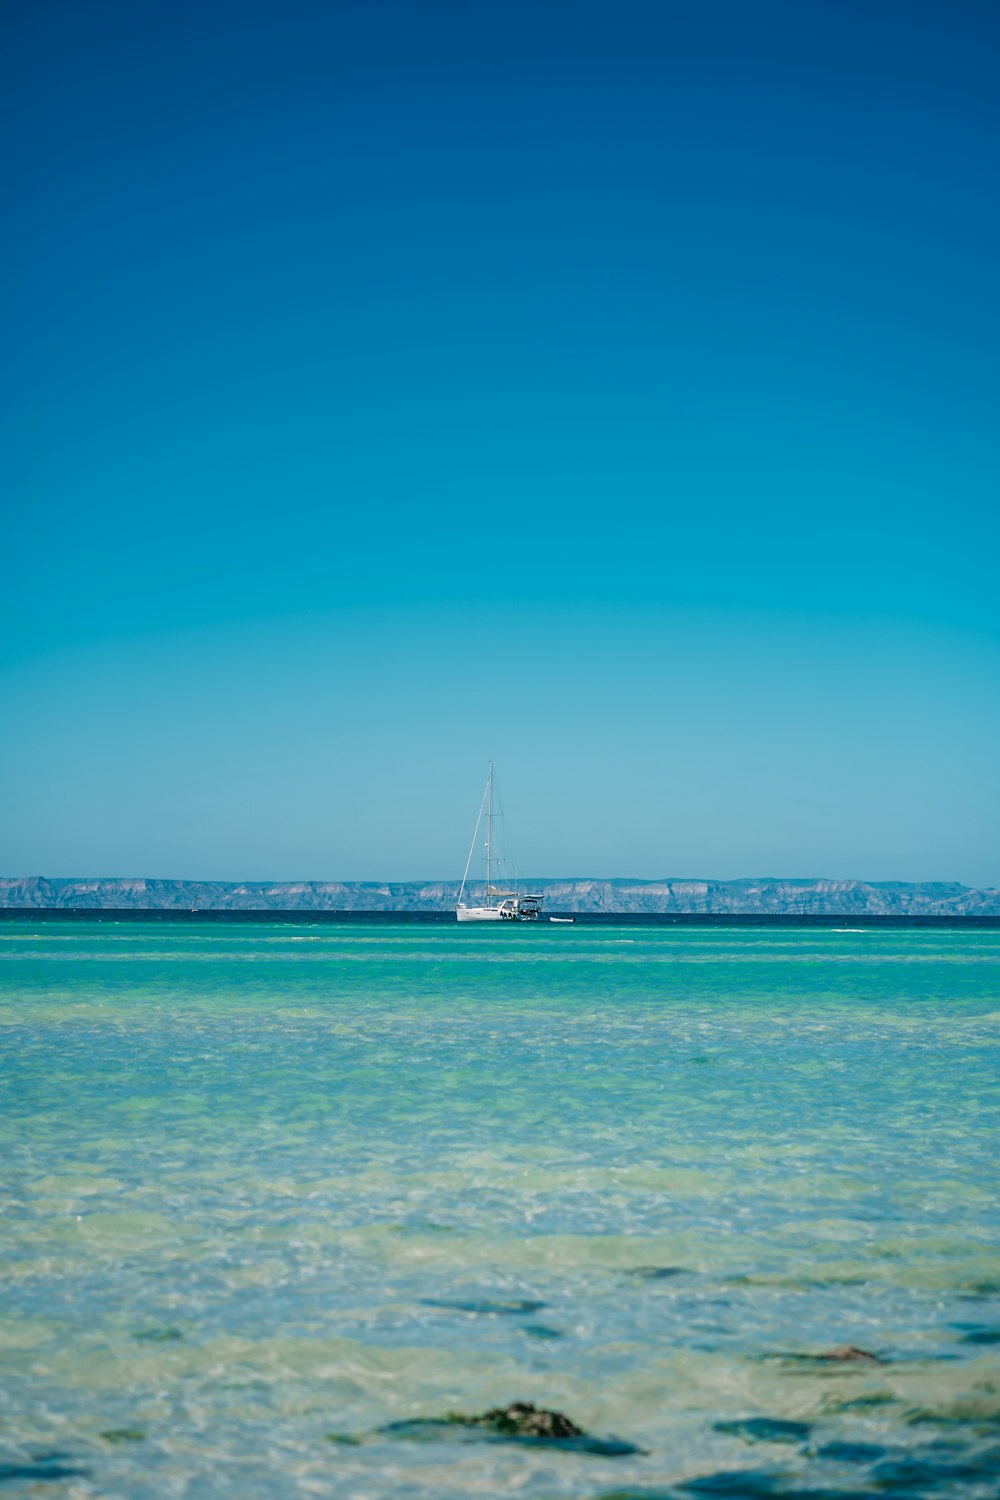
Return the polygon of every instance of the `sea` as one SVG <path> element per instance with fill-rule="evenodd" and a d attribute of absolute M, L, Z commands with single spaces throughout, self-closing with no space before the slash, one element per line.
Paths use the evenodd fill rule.
<path fill-rule="evenodd" d="M 0 1480 L 11 1497 L 440 1500 L 509 1496 L 525 1500 L 694 1500 L 694 1496 L 985 1500 L 1000 1493 L 1000 931 L 996 927 L 618 922 L 488 926 L 393 920 L 125 920 L 94 912 L 84 919 L 9 913 L 0 926 L 0 1189 Z M 574 1426 L 548 1438 L 484 1414 L 517 1402 L 564 1414 Z"/>

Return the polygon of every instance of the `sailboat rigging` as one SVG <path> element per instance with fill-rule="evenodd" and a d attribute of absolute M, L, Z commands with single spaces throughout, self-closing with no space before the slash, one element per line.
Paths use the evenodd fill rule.
<path fill-rule="evenodd" d="M 540 914 L 543 896 L 535 894 L 521 893 L 515 888 L 509 888 L 502 854 L 496 850 L 494 842 L 494 821 L 493 762 L 490 760 L 488 776 L 464 873 L 456 909 L 457 920 L 461 922 L 476 921 L 515 921 L 536 920 Z M 480 904 L 465 904 L 466 885 L 484 816 L 486 821 L 484 895 Z M 494 883 L 495 873 L 498 883 Z"/>

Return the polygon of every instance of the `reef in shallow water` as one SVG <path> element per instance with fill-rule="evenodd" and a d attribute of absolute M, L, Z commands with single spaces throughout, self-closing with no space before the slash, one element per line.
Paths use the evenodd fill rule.
<path fill-rule="evenodd" d="M 418 1441 L 434 1441 L 450 1436 L 465 1438 L 537 1444 L 607 1457 L 627 1456 L 643 1452 L 635 1445 L 614 1437 L 601 1438 L 588 1434 L 563 1413 L 526 1402 L 512 1402 L 508 1406 L 490 1409 L 480 1414 L 450 1413 L 440 1418 L 410 1419 L 389 1423 L 367 1436 L 328 1434 L 330 1441 L 352 1445 L 385 1437 Z"/>

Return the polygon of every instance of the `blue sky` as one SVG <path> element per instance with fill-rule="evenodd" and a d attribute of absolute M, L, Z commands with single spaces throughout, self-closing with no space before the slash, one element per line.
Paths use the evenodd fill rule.
<path fill-rule="evenodd" d="M 173 875 L 212 878 L 409 878 L 460 875 L 488 757 L 496 759 L 520 866 L 539 875 L 792 874 L 1000 882 L 998 521 L 1000 20 L 988 4 L 322 4 L 32 4 L 7 7 L 0 108 L 12 152 L 11 231 L 3 239 L 2 541 L 0 687 L 5 749 L 0 866 L 4 873 Z"/>

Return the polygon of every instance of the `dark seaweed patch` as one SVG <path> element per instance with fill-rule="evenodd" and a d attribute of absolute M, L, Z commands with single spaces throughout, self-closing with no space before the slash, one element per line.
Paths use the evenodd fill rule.
<path fill-rule="evenodd" d="M 798 1367 L 825 1369 L 833 1365 L 870 1364 L 875 1365 L 883 1365 L 889 1362 L 886 1358 L 875 1353 L 852 1346 L 841 1346 L 818 1353 L 786 1352 L 769 1354 L 763 1357 L 767 1360 Z"/>
<path fill-rule="evenodd" d="M 845 1441 L 832 1441 L 817 1450 L 817 1456 L 837 1461 L 853 1463 L 871 1463 L 885 1457 L 886 1449 L 878 1445 Z"/>
<path fill-rule="evenodd" d="M 547 1325 L 539 1324 L 527 1324 L 522 1328 L 525 1334 L 541 1340 L 555 1340 L 563 1337 L 562 1332 Z"/>
<path fill-rule="evenodd" d="M 917 1455 L 906 1455 L 879 1463 L 872 1471 L 872 1480 L 883 1492 L 922 1492 L 938 1487 L 946 1492 L 956 1481 L 981 1478 L 990 1471 L 981 1464 L 974 1462 L 944 1462 Z"/>
<path fill-rule="evenodd" d="M 807 1439 L 811 1431 L 811 1424 L 791 1420 L 762 1417 L 718 1422 L 713 1427 L 717 1431 L 738 1436 L 749 1442 L 800 1443 Z"/>
<path fill-rule="evenodd" d="M 88 1476 L 89 1471 L 82 1467 L 68 1465 L 62 1461 L 62 1455 L 51 1455 L 21 1464 L 0 1464 L 0 1482 L 24 1479 L 46 1481 Z"/>
<path fill-rule="evenodd" d="M 721 1471 L 714 1474 L 700 1476 L 682 1483 L 678 1488 L 689 1493 L 730 1497 L 734 1500 L 756 1500 L 760 1497 L 770 1497 L 776 1494 L 776 1477 L 769 1472 L 738 1471 Z"/>
<path fill-rule="evenodd" d="M 669 1491 L 639 1487 L 605 1492 L 596 1498 L 599 1500 L 676 1500 L 676 1491 L 672 1489 Z"/>
<path fill-rule="evenodd" d="M 502 1300 L 480 1299 L 440 1299 L 422 1298 L 421 1304 L 427 1306 L 448 1310 L 485 1315 L 521 1315 L 535 1312 L 545 1307 L 545 1302 L 527 1299 L 506 1299 Z"/>
<path fill-rule="evenodd" d="M 627 1270 L 626 1274 L 638 1280 L 649 1281 L 657 1281 L 669 1279 L 688 1274 L 686 1268 L 674 1266 L 638 1266 Z"/>
<path fill-rule="evenodd" d="M 174 1327 L 161 1326 L 135 1332 L 132 1337 L 137 1341 L 150 1342 L 169 1342 L 181 1340 L 183 1336 L 182 1332 Z"/>
<path fill-rule="evenodd" d="M 689 1494 L 719 1496 L 729 1500 L 769 1500 L 773 1497 L 783 1500 L 857 1500 L 857 1492 L 819 1488 L 806 1488 L 790 1487 L 785 1476 L 765 1471 L 734 1470 L 702 1476 L 680 1483 L 678 1489 Z"/>
<path fill-rule="evenodd" d="M 824 1408 L 840 1411 L 849 1411 L 856 1410 L 863 1411 L 896 1403 L 896 1397 L 886 1392 L 869 1392 L 846 1400 L 834 1398 L 827 1398 L 824 1402 Z"/>
<path fill-rule="evenodd" d="M 114 1444 L 140 1441 L 145 1440 L 148 1435 L 144 1430 L 133 1428 L 123 1428 L 103 1431 L 99 1434 L 101 1438 L 110 1443 Z"/>
<path fill-rule="evenodd" d="M 967 1344 L 992 1346 L 1000 1343 L 1000 1328 L 994 1327 L 983 1327 L 973 1329 L 964 1334 L 961 1342 Z"/>
<path fill-rule="evenodd" d="M 991 1436 L 1000 1426 L 1000 1411 L 960 1404 L 952 1410 L 937 1411 L 926 1408 L 912 1408 L 904 1414 L 903 1421 L 909 1426 L 925 1425 L 946 1428 L 957 1428 Z"/>

